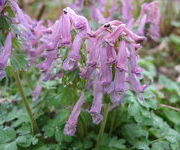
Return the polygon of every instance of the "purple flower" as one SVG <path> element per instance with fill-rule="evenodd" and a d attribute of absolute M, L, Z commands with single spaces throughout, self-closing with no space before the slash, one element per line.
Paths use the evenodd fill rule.
<path fill-rule="evenodd" d="M 106 31 L 113 26 L 118 26 L 122 24 L 122 22 L 118 20 L 114 20 L 112 21 L 111 21 L 107 23 L 106 23 L 102 26 L 98 28 L 95 32 L 90 33 L 88 34 L 92 37 L 95 37 L 99 35 L 105 31 Z"/>
<path fill-rule="evenodd" d="M 5 0 L 0 0 L 0 13 L 1 13 L 4 7 Z"/>
<path fill-rule="evenodd" d="M 83 29 L 83 31 L 80 31 L 76 36 L 73 42 L 71 51 L 69 53 L 68 57 L 69 57 L 74 60 L 75 60 L 75 61 L 80 59 L 80 55 L 79 52 L 82 44 L 82 40 L 86 37 L 86 33 Z"/>
<path fill-rule="evenodd" d="M 71 6 L 70 4 L 70 8 L 71 8 L 77 12 L 81 12 L 83 8 L 83 6 L 84 0 L 76 0 Z"/>
<path fill-rule="evenodd" d="M 64 134 L 71 136 L 72 136 L 74 135 L 76 131 L 76 127 L 78 122 L 78 118 L 80 114 L 82 105 L 83 105 L 84 101 L 84 93 L 81 93 L 81 95 L 79 99 L 74 106 L 72 111 L 67 122 L 66 123 L 65 127 L 64 128 Z"/>
<path fill-rule="evenodd" d="M 100 40 L 96 38 L 92 38 L 90 37 L 86 40 L 86 44 L 87 58 L 87 65 L 86 69 L 82 70 L 81 69 L 80 75 L 82 78 L 87 79 L 88 79 L 96 68 L 97 63 L 99 56 L 99 44 Z"/>
<path fill-rule="evenodd" d="M 42 90 L 42 86 L 40 85 L 40 81 L 39 81 L 36 86 L 32 93 L 33 99 L 33 101 L 37 101 L 40 94 Z"/>
<path fill-rule="evenodd" d="M 77 15 L 71 8 L 68 7 L 64 9 L 64 13 L 67 13 L 69 16 L 71 21 L 74 28 L 78 30 L 89 30 L 89 27 L 87 19 L 85 17 Z"/>
<path fill-rule="evenodd" d="M 105 23 L 106 21 L 106 19 L 103 15 L 99 8 L 95 6 L 91 5 L 90 8 L 90 12 L 91 18 L 95 21 L 97 21 L 99 23 Z"/>
<path fill-rule="evenodd" d="M 70 8 L 68 7 L 64 9 L 64 13 L 66 14 L 66 13 L 68 14 L 71 21 L 75 29 L 79 30 L 79 31 L 75 38 L 73 42 L 71 51 L 70 51 L 68 56 L 66 60 L 64 61 L 63 66 L 64 70 L 69 71 L 73 70 L 77 65 L 77 60 L 81 59 L 80 58 L 80 56 L 79 52 L 81 47 L 82 41 L 83 39 L 87 37 L 87 33 L 89 32 L 89 27 L 87 19 L 81 16 L 79 16 Z"/>
<path fill-rule="evenodd" d="M 130 20 L 132 19 L 132 14 L 133 8 L 134 10 L 132 3 L 131 5 L 132 1 L 133 0 L 122 0 L 122 13 L 121 11 L 122 15 L 122 18 L 125 23 L 126 23 Z"/>
<path fill-rule="evenodd" d="M 44 51 L 47 46 L 46 44 L 43 44 L 38 47 L 38 48 L 30 50 L 28 53 L 30 56 L 31 57 L 40 57 L 41 53 Z"/>
<path fill-rule="evenodd" d="M 130 62 L 128 74 L 128 82 L 130 83 L 131 87 L 132 90 L 136 92 L 137 96 L 141 99 L 139 100 L 143 100 L 143 96 L 142 98 L 141 94 L 141 92 L 142 94 L 147 87 L 147 85 L 141 85 L 139 81 L 138 79 L 137 81 L 136 73 L 135 75 L 132 71 L 133 67 L 132 69 L 133 66 L 131 64 L 131 62 Z M 130 61 L 132 61 L 133 57 L 130 57 Z"/>
<path fill-rule="evenodd" d="M 101 49 L 100 47 L 100 64 L 101 78 L 101 83 L 102 85 L 106 85 L 110 83 L 112 80 L 112 72 L 109 64 L 108 63 L 107 52 L 106 47 L 102 47 Z"/>
<path fill-rule="evenodd" d="M 140 17 L 140 21 L 139 25 L 140 24 L 139 28 L 137 32 L 137 34 L 142 34 L 143 32 L 144 25 L 147 23 L 151 25 L 150 26 L 148 30 L 152 39 L 155 40 L 155 41 L 159 39 L 160 35 L 160 30 L 159 28 L 161 16 L 160 11 L 158 7 L 158 2 L 156 1 L 154 1 L 150 3 L 146 3 L 142 5 L 141 10 Z"/>
<path fill-rule="evenodd" d="M 29 23 L 27 18 L 23 12 L 19 7 L 16 0 L 12 0 L 10 1 L 11 5 L 10 3 L 12 9 L 15 13 L 15 15 L 20 24 L 22 24 L 25 28 L 30 30 L 31 29 L 31 25 Z"/>
<path fill-rule="evenodd" d="M 0 54 L 0 70 L 6 69 L 5 68 L 6 66 L 9 58 L 11 54 L 11 51 L 12 47 L 11 49 L 12 43 L 12 34 L 10 31 L 6 38 L 4 46 L 2 52 Z"/>
<path fill-rule="evenodd" d="M 6 76 L 6 72 L 4 70 L 0 70 L 0 80 L 4 78 Z"/>
<path fill-rule="evenodd" d="M 64 12 L 60 19 L 60 32 L 59 32 L 61 36 L 60 39 L 61 37 L 60 43 L 63 45 L 70 45 L 71 41 L 71 34 L 70 33 L 71 27 L 69 15 L 65 13 Z"/>
<path fill-rule="evenodd" d="M 103 88 L 101 84 L 101 82 L 96 80 L 93 84 L 93 95 L 94 97 L 92 105 L 90 110 L 89 111 L 92 117 L 93 121 L 94 124 L 98 124 L 102 121 L 103 117 L 101 114 L 101 110 L 103 103 L 102 105 L 103 93 Z"/>
<path fill-rule="evenodd" d="M 126 28 L 125 29 L 124 31 L 129 38 L 137 43 L 140 43 L 144 41 L 145 40 L 147 39 L 143 36 L 138 36 L 138 35 L 134 33 L 130 30 Z"/>
<path fill-rule="evenodd" d="M 124 24 L 122 24 L 118 26 L 117 29 L 107 36 L 105 40 L 107 42 L 112 46 L 114 46 L 115 41 L 116 41 L 123 32 L 125 29 L 126 25 Z"/>
<path fill-rule="evenodd" d="M 116 70 L 114 82 L 115 86 L 115 91 L 121 93 L 122 93 L 122 96 L 124 94 L 125 90 L 126 75 L 126 72 L 124 71 L 119 71 L 117 68 Z"/>
<path fill-rule="evenodd" d="M 78 65 L 76 61 L 68 57 L 67 57 L 63 63 L 63 68 L 65 71 L 69 71 L 74 70 L 77 66 Z"/>
<path fill-rule="evenodd" d="M 131 72 L 135 74 L 136 76 L 140 76 L 142 74 L 139 74 L 143 71 L 139 68 L 141 67 L 138 67 L 137 60 L 137 56 L 135 51 L 135 47 L 131 44 L 128 44 L 130 52 L 130 61 L 129 61 L 131 68 Z"/>
<path fill-rule="evenodd" d="M 159 26 L 158 26 L 154 24 L 152 24 L 149 29 L 149 31 L 151 38 L 155 41 L 157 41 L 160 37 L 160 31 Z"/>
<path fill-rule="evenodd" d="M 147 18 L 147 15 L 144 15 L 140 20 L 139 26 L 136 32 L 136 34 L 141 35 L 143 36 L 144 34 L 145 26 Z"/>
<path fill-rule="evenodd" d="M 106 44 L 107 60 L 107 63 L 110 64 L 114 64 L 116 60 L 116 53 L 114 47 L 113 47 L 108 44 Z"/>
<path fill-rule="evenodd" d="M 37 67 L 43 71 L 47 71 L 50 67 L 53 62 L 57 56 L 57 50 L 50 50 L 52 51 L 47 51 L 45 55 L 45 59 L 46 58 L 44 61 L 37 65 Z"/>
<path fill-rule="evenodd" d="M 132 90 L 136 92 L 137 95 L 140 99 L 141 100 L 143 101 L 144 100 L 142 96 L 141 97 L 141 92 L 142 94 L 147 87 L 147 85 L 143 85 L 141 86 L 139 81 L 137 80 L 135 75 L 133 73 L 129 73 L 129 77 L 128 77 L 130 85 L 131 85 Z"/>
<path fill-rule="evenodd" d="M 5 0 L 0 0 L 0 6 L 3 6 L 5 2 Z"/>
<path fill-rule="evenodd" d="M 117 59 L 117 65 L 116 65 L 120 72 L 121 71 L 127 71 L 126 67 L 127 65 L 127 52 L 126 48 L 127 50 L 126 45 L 126 43 L 123 39 L 120 43 L 118 54 Z"/>
<path fill-rule="evenodd" d="M 121 102 L 123 94 L 119 92 L 116 92 L 115 90 L 108 95 L 110 95 L 110 99 L 113 104 L 111 105 L 117 104 L 119 104 Z M 112 107 L 113 106 L 111 106 L 111 107 Z"/>

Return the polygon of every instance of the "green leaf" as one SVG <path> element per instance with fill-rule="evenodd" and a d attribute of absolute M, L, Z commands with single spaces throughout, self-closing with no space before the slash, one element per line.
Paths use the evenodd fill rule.
<path fill-rule="evenodd" d="M 31 127 L 29 123 L 23 123 L 22 125 L 17 131 L 18 134 L 23 135 L 31 133 Z"/>
<path fill-rule="evenodd" d="M 120 149 L 123 149 L 127 147 L 123 144 L 125 144 L 125 140 L 123 139 L 117 139 L 117 137 L 113 137 L 110 141 L 109 143 L 109 147 Z"/>
<path fill-rule="evenodd" d="M 49 90 L 52 89 L 56 89 L 57 83 L 55 80 L 50 81 L 42 82 L 42 84 L 41 84 L 43 88 L 45 88 Z"/>
<path fill-rule="evenodd" d="M 19 29 L 15 26 L 11 24 L 9 25 L 13 33 L 17 34 L 18 36 L 20 33 Z"/>
<path fill-rule="evenodd" d="M 172 42 L 176 44 L 180 44 L 180 37 L 176 35 L 172 34 L 171 33 L 170 37 L 169 37 Z"/>
<path fill-rule="evenodd" d="M 180 27 L 180 22 L 178 21 L 172 21 L 172 23 L 171 24 L 175 27 Z"/>
<path fill-rule="evenodd" d="M 26 59 L 25 60 L 26 56 L 22 53 L 24 52 L 20 52 L 19 50 L 14 50 L 12 53 L 10 61 L 11 65 L 12 66 L 14 70 L 21 70 L 25 68 L 28 63 Z"/>
<path fill-rule="evenodd" d="M 91 150 L 116 150 L 107 146 L 99 146 L 93 149 Z"/>
<path fill-rule="evenodd" d="M 14 13 L 10 6 L 7 5 L 4 9 L 5 12 L 8 12 L 8 14 L 10 17 L 14 17 Z"/>
<path fill-rule="evenodd" d="M 4 143 L 9 142 L 15 139 L 16 137 L 16 133 L 14 129 L 12 128 L 7 128 L 3 129 L 0 129 L 0 143 Z"/>
<path fill-rule="evenodd" d="M 18 150 L 16 143 L 17 142 L 11 142 L 13 143 L 8 143 L 1 145 L 0 146 L 0 150 Z"/>
<path fill-rule="evenodd" d="M 62 131 L 61 131 L 58 129 L 56 129 L 55 136 L 55 138 L 57 142 L 61 142 L 63 138 L 63 134 Z"/>
<path fill-rule="evenodd" d="M 0 30 L 7 30 L 8 29 L 10 24 L 9 20 L 7 16 L 0 16 Z"/>
<path fill-rule="evenodd" d="M 47 125 L 49 126 L 45 126 L 43 129 L 44 131 L 44 135 L 48 137 L 52 137 L 53 136 L 55 132 L 55 128 L 53 126 Z"/>
<path fill-rule="evenodd" d="M 177 96 L 180 96 L 180 88 L 176 83 L 169 79 L 165 76 L 164 75 L 160 75 L 159 78 L 159 83 L 164 86 L 164 88 L 171 92 L 175 92 L 179 95 Z"/>
<path fill-rule="evenodd" d="M 83 142 L 83 147 L 86 149 L 88 149 L 92 147 L 93 145 L 92 141 L 85 139 Z"/>
<path fill-rule="evenodd" d="M 168 142 L 164 141 L 159 141 L 157 142 L 152 144 L 152 150 L 169 150 L 170 149 L 169 144 Z"/>
<path fill-rule="evenodd" d="M 29 147 L 31 144 L 30 136 L 19 136 L 16 140 L 17 144 L 22 147 Z"/>
<path fill-rule="evenodd" d="M 168 120 L 175 124 L 180 125 L 180 112 L 178 112 L 171 110 L 167 109 L 163 109 L 163 111 Z"/>
<path fill-rule="evenodd" d="M 149 142 L 145 140 L 141 140 L 143 141 L 139 141 L 135 143 L 135 147 L 138 149 L 145 150 L 150 150 L 149 146 Z"/>

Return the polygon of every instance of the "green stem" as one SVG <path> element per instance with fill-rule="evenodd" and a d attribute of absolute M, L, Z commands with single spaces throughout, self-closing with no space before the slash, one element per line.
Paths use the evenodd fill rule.
<path fill-rule="evenodd" d="M 108 114 L 109 110 L 108 112 L 109 106 L 109 104 L 104 104 L 104 111 L 103 112 L 104 118 L 100 126 L 99 135 L 98 133 L 97 141 L 96 145 L 97 144 L 96 146 L 100 145 L 101 141 L 101 139 L 103 135 L 105 128 L 107 120 Z"/>
<path fill-rule="evenodd" d="M 78 133 L 81 139 L 83 139 L 84 135 L 83 127 L 83 123 L 81 117 L 81 115 L 79 120 L 78 127 Z"/>
<path fill-rule="evenodd" d="M 116 117 L 116 110 L 114 110 L 112 116 L 112 121 L 111 122 L 109 135 L 111 136 L 113 129 Z"/>
<path fill-rule="evenodd" d="M 14 71 L 14 75 L 16 82 L 18 88 L 23 101 L 24 106 L 30 119 L 30 121 L 33 133 L 38 133 L 39 131 L 36 120 L 34 119 L 31 109 L 29 105 L 26 97 L 24 93 L 22 85 L 19 77 L 19 73 L 16 71 Z"/>
<path fill-rule="evenodd" d="M 32 91 L 33 87 L 32 82 L 29 77 L 27 73 L 28 72 L 23 71 L 24 76 L 26 81 L 27 81 L 27 83 L 31 89 Z"/>
<path fill-rule="evenodd" d="M 84 136 L 87 136 L 87 124 L 85 120 L 84 114 L 83 113 L 85 112 L 83 112 L 80 117 L 81 117 L 82 125 L 83 123 L 83 128 Z"/>

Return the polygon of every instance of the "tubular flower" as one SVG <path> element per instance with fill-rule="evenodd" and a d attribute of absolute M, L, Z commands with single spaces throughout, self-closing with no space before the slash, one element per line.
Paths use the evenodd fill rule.
<path fill-rule="evenodd" d="M 127 65 L 127 57 L 126 42 L 125 41 L 121 41 L 120 43 L 117 59 L 117 69 L 120 71 L 127 71 L 126 67 Z"/>
<path fill-rule="evenodd" d="M 70 8 L 68 7 L 64 9 L 64 13 L 65 12 L 68 14 L 74 28 L 78 30 L 79 30 L 79 31 L 74 40 L 72 46 L 71 51 L 70 51 L 68 56 L 63 65 L 64 69 L 64 70 L 69 71 L 74 70 L 77 65 L 77 60 L 81 59 L 80 58 L 80 54 L 79 53 L 83 39 L 85 39 L 87 36 L 88 31 L 89 33 L 89 27 L 87 19 L 81 16 L 79 16 Z"/>
<path fill-rule="evenodd" d="M 93 83 L 93 93 L 94 97 L 92 105 L 90 110 L 89 111 L 92 117 L 93 121 L 94 124 L 98 124 L 102 121 L 103 117 L 101 114 L 101 110 L 103 103 L 102 105 L 103 93 L 103 88 L 100 82 L 98 81 L 97 81 Z"/>
<path fill-rule="evenodd" d="M 132 12 L 134 9 L 132 3 L 131 5 L 132 1 L 133 0 L 122 0 L 122 13 L 121 11 L 122 15 L 122 18 L 125 23 L 129 23 L 127 22 L 132 19 Z"/>
<path fill-rule="evenodd" d="M 11 54 L 11 52 L 12 46 L 11 48 L 12 44 L 12 33 L 10 32 L 7 36 L 5 42 L 2 52 L 0 54 L 0 70 L 4 70 L 7 64 L 9 58 Z"/>
<path fill-rule="evenodd" d="M 65 127 L 64 128 L 64 134 L 72 136 L 74 135 L 76 131 L 76 127 L 78 122 L 78 118 L 80 114 L 82 105 L 83 105 L 84 101 L 84 93 L 81 93 L 81 95 L 79 99 L 74 106 L 72 111 L 67 122 L 66 123 Z"/>
<path fill-rule="evenodd" d="M 64 12 L 60 19 L 60 26 L 59 24 L 60 28 L 60 33 L 58 34 L 62 35 L 60 37 L 60 43 L 63 45 L 70 45 L 71 41 L 71 33 L 70 35 L 71 26 L 70 22 L 69 15 Z"/>
<path fill-rule="evenodd" d="M 143 71 L 138 67 L 137 60 L 137 56 L 135 52 L 135 49 L 133 45 L 129 44 L 130 54 L 130 58 L 131 72 L 135 74 L 136 76 L 140 76 L 140 73 Z"/>
<path fill-rule="evenodd" d="M 139 24 L 139 27 L 137 31 L 137 34 L 142 35 L 144 34 L 145 26 L 145 24 L 149 24 L 150 25 L 148 29 L 148 31 L 150 35 L 151 38 L 156 41 L 157 40 L 159 39 L 160 35 L 160 30 L 159 28 L 161 16 L 160 11 L 158 7 L 158 2 L 156 1 L 154 1 L 150 3 L 146 3 L 141 6 L 141 11 L 138 24 Z"/>
<path fill-rule="evenodd" d="M 86 47 L 88 55 L 87 57 L 88 57 L 87 61 L 87 65 L 86 69 L 80 72 L 80 76 L 85 79 L 88 79 L 94 71 L 95 70 L 97 65 L 97 61 L 99 57 L 99 48 L 98 50 L 99 43 L 99 39 L 93 38 L 88 38 L 90 39 L 86 41 Z"/>
<path fill-rule="evenodd" d="M 37 65 L 37 67 L 43 71 L 47 71 L 50 67 L 54 60 L 57 56 L 57 50 L 50 50 L 52 51 L 47 51 L 45 55 L 44 55 L 46 58 L 44 61 Z"/>
<path fill-rule="evenodd" d="M 0 13 L 1 13 L 4 7 L 5 1 L 6 0 L 0 0 Z"/>
<path fill-rule="evenodd" d="M 106 85 L 110 83 L 112 80 L 112 74 L 110 66 L 108 63 L 107 54 L 106 47 L 102 47 L 100 50 L 100 64 L 101 78 L 101 83 L 102 85 Z"/>

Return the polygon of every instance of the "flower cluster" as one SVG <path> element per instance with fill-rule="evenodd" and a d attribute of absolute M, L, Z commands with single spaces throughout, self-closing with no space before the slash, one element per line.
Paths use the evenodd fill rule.
<path fill-rule="evenodd" d="M 131 0 L 122 0 L 122 9 L 121 14 L 122 12 L 122 18 L 123 22 L 131 24 L 136 24 L 138 25 L 138 29 L 136 32 L 136 34 L 144 36 L 145 34 L 145 30 L 148 34 L 145 35 L 149 35 L 154 41 L 157 41 L 159 39 L 160 35 L 160 28 L 159 30 L 160 22 L 160 17 L 161 19 L 160 11 L 158 7 L 158 3 L 157 1 L 153 1 L 149 3 L 146 3 L 142 4 L 141 9 L 141 10 L 140 14 L 137 20 L 134 19 L 132 13 L 134 9 L 134 8 L 132 4 L 133 1 Z M 150 25 L 149 26 L 146 30 L 146 25 Z"/>
<path fill-rule="evenodd" d="M 79 75 L 86 80 L 86 90 L 93 90 L 93 100 L 91 108 L 88 111 L 92 117 L 93 123 L 98 124 L 102 121 L 103 117 L 101 114 L 101 109 L 103 105 L 103 96 L 106 92 L 110 96 L 111 104 L 110 110 L 112 109 L 120 103 L 127 90 L 131 90 L 134 91 L 139 99 L 143 100 L 142 94 L 148 85 L 141 85 L 138 79 L 141 75 L 142 69 L 137 65 L 138 57 L 136 51 L 141 48 L 141 44 L 145 39 L 144 34 L 145 24 L 148 23 L 151 25 L 149 29 L 153 38 L 156 39 L 158 36 L 158 27 L 160 16 L 156 1 L 142 6 L 141 14 L 139 20 L 135 21 L 131 14 L 129 13 L 133 8 L 130 0 L 127 1 L 123 0 L 122 11 L 123 21 L 115 20 L 111 21 L 104 20 L 99 15 L 96 19 L 102 22 L 107 22 L 94 31 L 92 31 L 86 18 L 77 14 L 74 10 L 69 7 L 63 9 L 63 12 L 59 19 L 53 24 L 49 22 L 46 28 L 44 21 L 37 21 L 32 19 L 19 8 L 16 0 L 11 0 L 7 3 L 15 13 L 15 17 L 11 19 L 12 23 L 18 28 L 20 32 L 17 36 L 21 42 L 22 48 L 27 54 L 27 58 L 29 62 L 29 67 L 34 64 L 42 71 L 39 81 L 37 85 L 32 93 L 34 101 L 38 99 L 42 89 L 41 85 L 41 81 L 45 81 L 50 80 L 55 77 L 63 77 L 62 70 L 67 71 L 71 71 L 77 68 L 80 70 Z M 81 111 L 81 108 L 84 102 L 84 93 L 82 92 L 80 97 L 73 109 L 64 129 L 64 133 L 68 135 L 74 135 L 78 121 L 78 117 Z M 11 51 L 11 39 L 12 33 L 9 33 L 0 56 L 0 70 L 2 75 Z M 67 58 L 61 60 L 62 64 L 54 76 L 51 72 L 59 58 L 60 48 L 67 47 L 71 49 L 68 54 Z M 83 67 L 78 63 L 81 58 L 80 51 L 83 43 L 85 44 L 86 54 L 86 66 Z M 100 8 L 95 11 L 96 7 L 92 5 L 92 11 L 97 15 Z M 139 26 L 137 31 L 132 31 L 133 27 L 139 22 Z M 36 65 L 36 62 L 39 58 L 43 58 L 42 62 Z M 76 35 L 72 36 L 71 31 L 76 30 Z M 75 4 L 80 6 L 83 1 L 78 1 L 80 2 Z M 103 1 L 97 1 L 104 4 Z"/>
<path fill-rule="evenodd" d="M 115 10 L 117 10 L 116 4 L 116 0 L 109 1 L 109 9 L 106 9 L 106 0 L 90 0 L 92 1 L 88 1 L 88 6 L 90 13 L 90 18 L 95 21 L 99 23 L 105 23 L 113 19 L 113 15 L 112 15 Z M 70 8 L 74 9 L 76 12 L 80 12 L 82 11 L 84 6 L 85 0 L 76 0 L 74 4 L 70 5 Z M 105 14 L 107 15 L 104 15 Z"/>
<path fill-rule="evenodd" d="M 140 25 L 138 30 L 137 33 L 137 34 L 142 35 L 144 35 L 144 29 L 146 24 L 149 24 L 150 27 L 149 27 L 148 31 L 150 35 L 151 38 L 156 41 L 157 40 L 159 39 L 160 35 L 159 27 L 161 15 L 160 16 L 160 11 L 158 7 L 158 2 L 156 1 L 154 1 L 150 3 L 145 3 L 141 6 L 141 10 L 139 22 Z"/>

